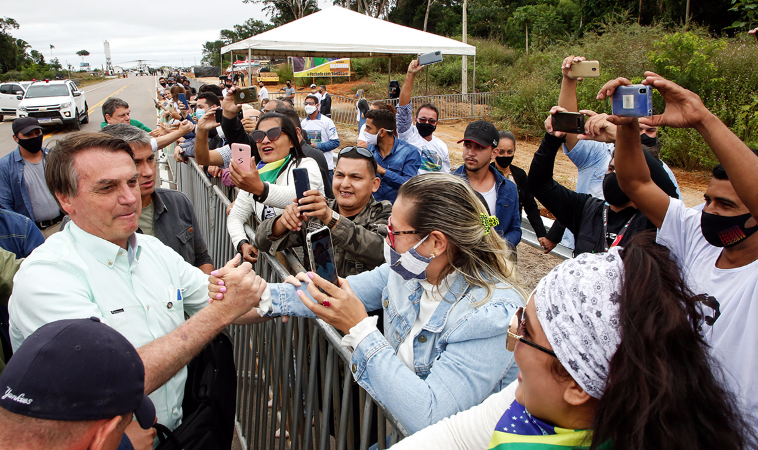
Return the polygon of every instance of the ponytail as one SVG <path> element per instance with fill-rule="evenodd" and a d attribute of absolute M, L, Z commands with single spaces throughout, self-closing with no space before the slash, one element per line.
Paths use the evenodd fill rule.
<path fill-rule="evenodd" d="M 619 300 L 619 314 L 621 342 L 610 363 L 607 382 L 594 419 L 591 450 L 603 448 L 603 444 L 610 443 L 614 450 L 669 449 L 696 450 L 701 449 L 738 450 L 754 445 L 753 431 L 741 416 L 736 398 L 725 386 L 723 374 L 709 354 L 709 347 L 699 332 L 702 316 L 698 298 L 687 287 L 675 262 L 671 259 L 668 249 L 655 243 L 655 233 L 647 232 L 634 237 L 622 252 L 624 264 L 624 278 Z"/>

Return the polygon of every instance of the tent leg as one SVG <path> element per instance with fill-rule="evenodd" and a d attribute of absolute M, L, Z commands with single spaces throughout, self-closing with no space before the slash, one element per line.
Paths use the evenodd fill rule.
<path fill-rule="evenodd" d="M 392 56 L 388 57 L 388 85 L 390 81 L 391 83 L 391 57 Z"/>
<path fill-rule="evenodd" d="M 253 86 L 252 82 L 251 63 L 251 50 L 252 49 L 248 48 L 248 71 L 247 69 L 248 81 L 249 81 L 248 86 Z"/>
<path fill-rule="evenodd" d="M 473 69 L 472 88 L 472 93 L 476 93 L 476 85 L 475 87 L 476 79 L 475 77 L 476 73 L 476 55 L 474 55 L 473 58 Z"/>

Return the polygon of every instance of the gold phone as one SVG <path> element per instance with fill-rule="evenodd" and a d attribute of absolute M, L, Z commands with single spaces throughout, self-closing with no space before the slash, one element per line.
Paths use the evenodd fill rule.
<path fill-rule="evenodd" d="M 600 76 L 599 61 L 581 61 L 579 62 L 573 63 L 570 69 L 569 74 L 570 77 L 575 78 L 584 77 L 582 78 L 598 77 Z"/>
<path fill-rule="evenodd" d="M 253 86 L 245 88 L 237 89 L 234 93 L 234 100 L 235 104 L 251 103 L 258 101 L 257 89 Z"/>

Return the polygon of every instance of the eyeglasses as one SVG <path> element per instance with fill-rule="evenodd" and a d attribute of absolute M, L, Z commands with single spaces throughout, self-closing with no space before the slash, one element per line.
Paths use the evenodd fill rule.
<path fill-rule="evenodd" d="M 305 102 L 304 105 L 307 106 L 312 105 L 310 106 L 314 106 L 317 104 L 315 103 Z"/>
<path fill-rule="evenodd" d="M 425 118 L 420 117 L 416 119 L 418 123 L 428 123 L 432 125 L 436 125 L 438 122 L 438 120 L 437 119 Z"/>
<path fill-rule="evenodd" d="M 422 232 L 414 230 L 404 231 L 394 231 L 391 224 L 391 215 L 388 219 L 387 229 L 391 248 L 395 248 L 394 236 L 398 235 L 402 235 L 419 234 Z"/>
<path fill-rule="evenodd" d="M 275 127 L 265 131 L 259 130 L 255 130 L 251 132 L 251 136 L 253 140 L 257 143 L 262 143 L 266 136 L 272 142 L 277 140 L 281 137 L 282 133 L 282 127 Z"/>
<path fill-rule="evenodd" d="M 365 148 L 361 147 L 353 146 L 349 146 L 351 147 L 346 147 L 339 151 L 338 156 L 338 160 L 342 156 L 352 151 L 356 151 L 360 155 L 367 158 L 372 159 L 374 158 L 373 154 Z"/>
<path fill-rule="evenodd" d="M 545 353 L 554 357 L 558 356 L 552 351 L 523 337 L 526 328 L 524 319 L 523 318 L 525 307 L 519 307 L 515 313 L 510 322 L 507 334 L 506 343 L 506 350 L 513 352 L 515 349 L 516 342 L 521 342 Z"/>

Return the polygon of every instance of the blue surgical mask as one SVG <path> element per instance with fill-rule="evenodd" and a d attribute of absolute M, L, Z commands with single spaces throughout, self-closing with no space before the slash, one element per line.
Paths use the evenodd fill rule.
<path fill-rule="evenodd" d="M 405 280 L 419 279 L 421 280 L 426 279 L 426 269 L 432 260 L 432 257 L 424 257 L 417 252 L 416 248 L 420 246 L 428 237 L 428 235 L 417 244 L 405 253 L 401 254 L 391 247 L 385 238 L 384 243 L 384 254 L 385 260 L 389 265 L 391 269 Z"/>
<path fill-rule="evenodd" d="M 197 120 L 199 121 L 204 114 L 205 114 L 205 110 L 204 109 L 200 109 L 198 108 L 195 113 Z"/>

